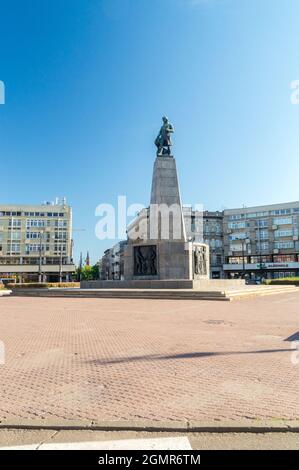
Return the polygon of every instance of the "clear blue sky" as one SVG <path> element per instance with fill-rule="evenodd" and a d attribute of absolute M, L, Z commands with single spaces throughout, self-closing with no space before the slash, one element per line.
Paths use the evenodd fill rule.
<path fill-rule="evenodd" d="M 92 261 L 96 261 L 111 241 L 99 242 L 94 234 L 95 207 L 102 202 L 115 204 L 118 195 L 127 195 L 128 203 L 140 202 L 148 205 L 155 148 L 153 144 L 163 113 L 167 114 L 175 126 L 174 151 L 178 166 L 183 203 L 204 203 L 207 210 L 298 200 L 299 150 L 299 107 L 290 104 L 290 82 L 299 78 L 299 0 L 16 0 L 0 0 L 0 79 L 6 83 L 6 104 L 0 107 L 0 145 L 1 167 L 0 199 L 1 203 L 37 203 L 64 195 L 73 208 L 74 227 L 87 229 L 74 234 L 76 262 L 80 251 L 90 250 Z"/>

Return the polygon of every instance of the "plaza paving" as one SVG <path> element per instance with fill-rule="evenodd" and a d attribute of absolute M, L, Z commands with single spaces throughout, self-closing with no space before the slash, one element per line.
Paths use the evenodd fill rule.
<path fill-rule="evenodd" d="M 107 421 L 153 421 L 157 423 L 164 421 L 181 421 L 216 422 L 254 420 L 294 420 L 299 418 L 299 364 L 293 364 L 291 358 L 294 353 L 292 340 L 299 339 L 299 292 L 231 303 L 227 302 L 152 300 L 4 297 L 0 299 L 0 340 L 4 342 L 6 351 L 5 365 L 0 365 L 0 418 L 2 422 L 17 423 L 27 419 L 63 423 L 69 420 Z"/>

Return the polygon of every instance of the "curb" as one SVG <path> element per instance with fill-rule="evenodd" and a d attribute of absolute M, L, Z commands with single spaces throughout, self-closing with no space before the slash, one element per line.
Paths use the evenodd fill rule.
<path fill-rule="evenodd" d="M 67 420 L 55 421 L 49 420 L 4 420 L 0 422 L 0 429 L 50 430 L 66 430 L 111 431 L 165 432 L 212 433 L 258 433 L 281 432 L 299 432 L 299 420 L 290 421 L 288 420 L 274 420 L 260 421 L 256 420 L 240 422 L 220 422 L 215 421 L 211 422 L 187 421 L 167 421 L 163 422 L 153 421 L 101 421 Z"/>

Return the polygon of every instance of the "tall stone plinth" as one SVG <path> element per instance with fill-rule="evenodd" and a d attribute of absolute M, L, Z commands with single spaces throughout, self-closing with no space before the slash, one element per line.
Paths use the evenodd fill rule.
<path fill-rule="evenodd" d="M 185 279 L 189 280 L 209 277 L 208 268 L 207 273 L 195 274 L 195 263 L 198 269 L 201 260 L 194 257 L 194 247 L 192 243 L 187 241 L 177 172 L 175 158 L 162 156 L 156 158 L 153 171 L 150 206 L 147 210 L 143 211 L 128 229 L 128 244 L 125 252 L 124 267 L 124 276 L 126 280 L 154 280 Z"/>

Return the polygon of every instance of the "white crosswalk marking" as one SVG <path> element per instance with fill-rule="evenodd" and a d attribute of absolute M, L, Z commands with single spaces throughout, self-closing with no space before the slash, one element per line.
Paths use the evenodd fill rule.
<path fill-rule="evenodd" d="M 48 443 L 31 445 L 4 447 L 0 448 L 0 450 L 192 450 L 188 437 L 176 437 L 174 438 L 164 438 L 142 439 L 131 439 L 125 440 L 103 441 L 77 442 L 67 443 Z"/>

